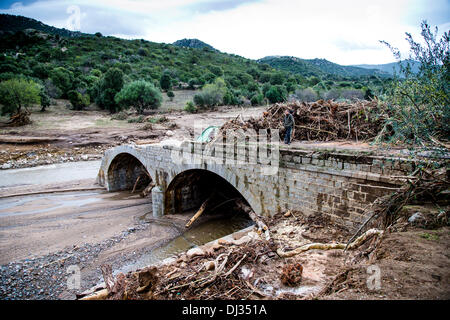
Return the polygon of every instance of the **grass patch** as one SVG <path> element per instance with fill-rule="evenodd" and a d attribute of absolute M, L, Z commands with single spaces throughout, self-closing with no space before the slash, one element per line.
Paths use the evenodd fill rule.
<path fill-rule="evenodd" d="M 440 239 L 440 235 L 436 233 L 425 233 L 425 232 L 421 234 L 420 235 L 421 238 L 433 241 L 438 241 Z"/>

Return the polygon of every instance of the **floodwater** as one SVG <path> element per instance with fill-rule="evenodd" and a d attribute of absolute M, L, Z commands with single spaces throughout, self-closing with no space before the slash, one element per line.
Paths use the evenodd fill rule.
<path fill-rule="evenodd" d="M 124 266 L 118 270 L 113 273 L 123 272 L 124 273 L 146 267 L 147 266 L 152 265 L 169 258 L 173 258 L 177 255 L 188 250 L 193 247 L 200 246 L 248 227 L 254 224 L 252 220 L 249 217 L 242 214 L 236 214 L 229 217 L 221 216 L 204 222 L 189 229 L 181 235 L 173 239 L 166 244 L 154 249 L 143 255 L 134 262 Z"/>
<path fill-rule="evenodd" d="M 21 215 L 45 213 L 64 208 L 73 207 L 82 207 L 102 200 L 99 196 L 102 192 L 97 192 L 76 192 L 64 194 L 59 193 L 53 194 L 33 195 L 22 197 L 15 197 L 0 199 L 0 217 L 4 217 Z"/>
<path fill-rule="evenodd" d="M 250 226 L 254 223 L 249 217 L 241 214 L 234 214 L 230 212 L 230 215 L 212 217 L 207 221 L 195 225 L 179 236 L 162 245 L 139 256 L 134 260 L 114 272 L 126 272 L 138 269 L 172 257 L 193 247 L 202 245 Z M 115 193 L 105 198 L 105 191 L 80 191 L 80 192 L 40 194 L 0 199 L 0 217 L 5 217 L 36 214 L 46 214 L 67 209 L 71 212 L 78 209 L 84 214 L 91 214 L 98 205 L 107 201 L 119 200 L 124 197 L 122 193 Z M 30 168 L 0 170 L 0 193 L 2 188 L 25 185 L 33 185 L 58 183 L 76 180 L 96 178 L 101 161 L 83 161 L 42 166 Z M 147 211 L 142 213 L 141 219 L 145 219 L 146 214 L 152 214 Z M 144 210 L 137 207 L 136 210 Z"/>
<path fill-rule="evenodd" d="M 66 182 L 85 179 L 96 178 L 100 167 L 101 161 L 97 160 L 95 161 L 86 161 L 62 163 L 26 168 L 16 169 L 0 170 L 0 188 L 20 186 L 42 184 L 46 184 Z"/>

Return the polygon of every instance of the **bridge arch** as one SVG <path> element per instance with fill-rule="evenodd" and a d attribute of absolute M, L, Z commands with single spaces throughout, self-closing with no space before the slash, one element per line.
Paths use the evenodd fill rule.
<path fill-rule="evenodd" d="M 191 168 L 178 172 L 171 180 L 165 190 L 164 202 L 165 214 L 178 213 L 192 209 L 198 209 L 205 200 L 212 196 L 215 197 L 219 204 L 228 205 L 233 205 L 234 201 L 240 199 L 247 205 L 254 209 L 259 208 L 246 188 L 242 185 L 238 183 L 240 179 L 232 178 L 234 174 L 223 174 L 222 171 L 217 172 L 202 168 Z"/>
<path fill-rule="evenodd" d="M 122 152 L 109 156 L 107 163 L 102 163 L 102 168 L 105 168 L 105 172 L 100 172 L 99 179 L 103 179 L 103 183 L 107 188 L 110 191 L 132 190 L 134 187 L 138 190 L 146 187 L 152 180 L 150 173 L 146 166 L 144 161 L 137 152 L 130 151 L 132 152 Z"/>

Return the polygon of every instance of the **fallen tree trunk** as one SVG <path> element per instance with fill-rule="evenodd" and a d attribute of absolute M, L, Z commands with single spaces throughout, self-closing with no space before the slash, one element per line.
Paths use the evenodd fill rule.
<path fill-rule="evenodd" d="M 148 196 L 148 194 L 150 194 L 152 190 L 155 186 L 155 184 L 156 183 L 152 182 L 140 193 L 141 197 L 143 197 L 143 198 Z"/>
<path fill-rule="evenodd" d="M 384 233 L 382 230 L 374 229 L 370 229 L 363 234 L 347 246 L 347 243 L 331 243 L 333 244 L 313 243 L 307 244 L 290 251 L 286 252 L 281 249 L 277 249 L 277 254 L 281 257 L 285 258 L 294 256 L 303 252 L 313 249 L 325 250 L 338 249 L 343 249 L 341 250 L 348 249 L 354 249 L 358 247 L 363 243 L 369 238 L 374 235 L 380 236 Z"/>
<path fill-rule="evenodd" d="M 265 234 L 265 238 L 268 242 L 270 239 L 270 234 L 269 230 L 267 226 L 264 222 L 252 209 L 252 208 L 245 204 L 244 204 L 242 200 L 238 200 L 236 203 L 238 207 L 248 214 L 251 219 L 255 222 L 258 228 L 258 232 L 259 231 Z"/>
<path fill-rule="evenodd" d="M 195 220 L 197 220 L 200 215 L 204 212 L 208 204 L 214 196 L 214 194 L 207 199 L 203 202 L 199 209 L 193 217 L 189 220 L 185 226 L 187 228 L 189 228 Z"/>

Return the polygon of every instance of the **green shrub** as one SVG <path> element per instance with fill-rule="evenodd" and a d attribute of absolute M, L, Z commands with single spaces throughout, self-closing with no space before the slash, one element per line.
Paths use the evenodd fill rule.
<path fill-rule="evenodd" d="M 82 110 L 90 104 L 90 98 L 88 94 L 83 94 L 77 91 L 73 90 L 72 90 L 67 93 L 68 97 L 71 104 L 75 110 Z"/>
<path fill-rule="evenodd" d="M 198 111 L 196 107 L 192 101 L 188 101 L 185 106 L 184 109 L 186 111 L 190 113 L 196 113 Z"/>
<path fill-rule="evenodd" d="M 22 110 L 22 108 L 27 108 L 34 104 L 40 103 L 40 92 L 41 90 L 38 84 L 30 80 L 20 79 L 10 79 L 0 83 L 0 106 L 2 115 L 9 114 L 20 113 Z"/>
<path fill-rule="evenodd" d="M 132 106 L 134 106 L 136 110 L 141 115 L 145 109 L 156 109 L 160 106 L 162 101 L 162 97 L 161 93 L 152 83 L 141 80 L 137 80 L 139 81 L 134 81 L 124 86 L 122 90 L 115 96 L 115 102 L 122 107 L 126 108 Z"/>
<path fill-rule="evenodd" d="M 269 90 L 266 92 L 265 96 L 269 101 L 271 103 L 283 102 L 286 101 L 287 97 L 287 93 L 285 88 L 283 87 L 285 86 L 271 86 Z"/>
<path fill-rule="evenodd" d="M 225 81 L 221 78 L 217 78 L 213 84 L 206 84 L 203 88 L 200 93 L 196 94 L 194 97 L 194 102 L 197 106 L 202 107 L 211 107 L 223 104 L 225 95 L 227 91 Z"/>
<path fill-rule="evenodd" d="M 171 87 L 171 83 L 172 79 L 170 73 L 166 71 L 162 74 L 160 81 L 160 83 L 161 89 L 165 90 L 169 90 Z"/>
<path fill-rule="evenodd" d="M 120 110 L 120 105 L 115 101 L 115 97 L 117 93 L 121 91 L 124 83 L 123 76 L 123 71 L 117 68 L 110 68 L 98 82 L 94 86 L 91 91 L 95 97 L 95 101 L 100 108 L 109 110 L 112 114 Z"/>

